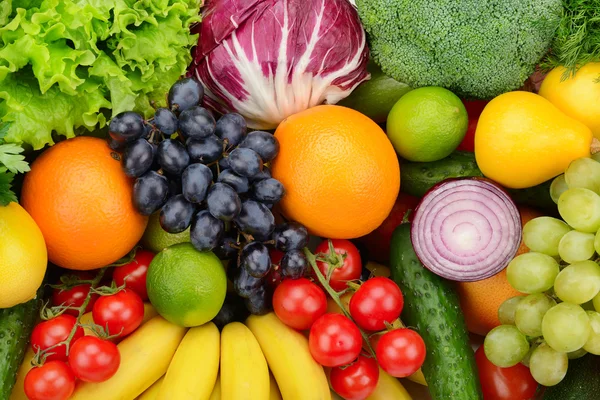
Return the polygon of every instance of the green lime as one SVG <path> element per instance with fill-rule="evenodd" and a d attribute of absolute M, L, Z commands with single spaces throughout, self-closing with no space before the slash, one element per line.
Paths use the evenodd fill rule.
<path fill-rule="evenodd" d="M 149 267 L 147 274 L 147 286 L 149 299 L 160 315 L 172 323 L 182 326 L 189 327 L 198 326 L 212 320 L 217 314 L 223 305 L 227 289 L 227 280 L 225 270 L 219 258 L 213 252 L 199 252 L 188 242 L 174 245 L 163 250 L 155 256 Z"/>
<path fill-rule="evenodd" d="M 450 155 L 462 141 L 468 128 L 468 117 L 467 112 L 461 100 L 449 90 L 439 87 L 423 87 L 409 92 L 400 98 L 391 110 L 387 120 L 387 133 L 395 149 L 400 156 L 410 161 L 425 162 L 437 161 Z"/>
<path fill-rule="evenodd" d="M 170 246 L 180 243 L 190 242 L 190 232 L 189 228 L 183 232 L 176 234 L 172 234 L 165 231 L 161 226 L 159 220 L 159 211 L 150 216 L 147 227 L 141 240 L 141 244 L 150 251 L 157 253 Z"/>

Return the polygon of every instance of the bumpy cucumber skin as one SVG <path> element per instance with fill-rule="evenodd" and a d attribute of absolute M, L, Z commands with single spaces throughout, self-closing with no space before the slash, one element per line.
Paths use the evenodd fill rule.
<path fill-rule="evenodd" d="M 427 270 L 420 262 L 413 249 L 410 237 L 410 224 L 404 223 L 395 230 L 391 243 L 391 276 L 400 287 L 404 296 L 404 304 L 402 319 L 406 326 L 414 328 L 422 337 L 428 350 L 422 369 L 433 400 L 472 400 L 483 399 L 473 351 L 469 343 L 469 338 L 457 295 L 451 283 Z"/>
<path fill-rule="evenodd" d="M 422 197 L 435 185 L 448 178 L 483 177 L 482 173 L 478 167 L 473 152 L 456 151 L 449 156 L 438 161 L 426 163 L 414 162 L 402 162 L 401 167 L 401 192 L 418 197 Z M 549 188 L 552 180 L 533 187 L 525 189 L 511 189 L 507 190 L 516 203 L 533 207 L 552 215 L 557 215 L 557 207 L 550 197 Z"/>
<path fill-rule="evenodd" d="M 40 297 L 41 291 L 38 291 L 38 295 L 35 299 L 8 309 L 0 309 L 0 399 L 8 399 L 15 383 L 17 372 L 23 360 L 24 355 L 28 345 L 31 333 L 37 318 L 41 301 Z"/>
<path fill-rule="evenodd" d="M 600 356 L 596 356 L 591 354 L 588 354 L 581 358 L 573 360 L 569 360 L 569 365 L 567 374 L 563 380 L 558 384 L 552 387 L 546 388 L 543 396 L 543 400 L 596 400 L 600 398 Z"/>

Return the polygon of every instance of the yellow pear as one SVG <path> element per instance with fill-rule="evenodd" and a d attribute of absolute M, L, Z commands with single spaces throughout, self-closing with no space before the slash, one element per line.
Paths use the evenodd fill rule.
<path fill-rule="evenodd" d="M 500 95 L 487 104 L 479 119 L 475 136 L 475 152 L 477 164 L 485 176 L 508 188 L 526 188 L 540 184 L 564 172 L 571 161 L 581 157 L 589 157 L 593 136 L 591 130 L 584 124 L 566 115 L 544 97 L 530 92 L 516 91 Z"/>

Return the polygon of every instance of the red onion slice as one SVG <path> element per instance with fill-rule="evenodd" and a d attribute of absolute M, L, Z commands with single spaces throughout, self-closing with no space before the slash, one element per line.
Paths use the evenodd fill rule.
<path fill-rule="evenodd" d="M 516 254 L 520 245 L 522 231 L 520 215 L 516 206 L 507 193 L 496 184 L 488 180 L 479 178 L 468 179 L 448 179 L 433 187 L 422 199 L 415 211 L 412 219 L 411 238 L 415 252 L 423 265 L 439 276 L 456 281 L 476 281 L 485 279 L 501 271 Z"/>

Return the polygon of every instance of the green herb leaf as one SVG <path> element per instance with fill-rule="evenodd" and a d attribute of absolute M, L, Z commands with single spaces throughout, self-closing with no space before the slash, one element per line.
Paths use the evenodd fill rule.
<path fill-rule="evenodd" d="M 5 206 L 9 204 L 7 203 L 13 202 L 17 202 L 17 197 L 11 189 L 11 184 L 14 178 L 14 174 L 9 172 L 8 172 L 6 168 L 0 168 L 0 206 Z"/>
<path fill-rule="evenodd" d="M 19 173 L 23 173 L 27 172 L 31 169 L 28 164 L 25 160 L 25 157 L 21 154 L 24 150 L 19 146 L 15 144 L 2 144 L 0 147 L 0 165 L 4 165 L 6 169 L 14 174 Z"/>

